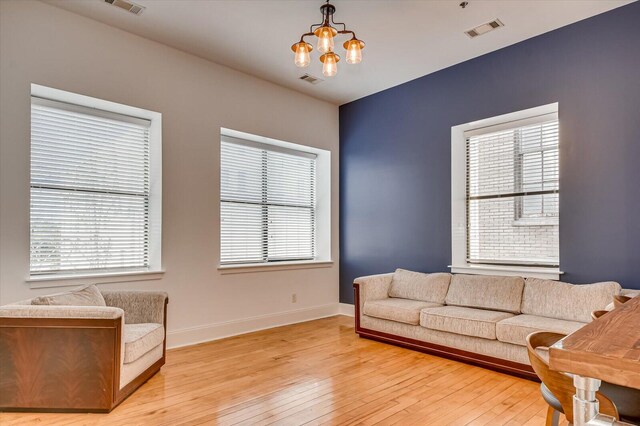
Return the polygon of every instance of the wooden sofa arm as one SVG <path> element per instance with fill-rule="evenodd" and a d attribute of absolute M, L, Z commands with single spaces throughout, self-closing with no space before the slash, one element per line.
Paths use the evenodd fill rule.
<path fill-rule="evenodd" d="M 13 305 L 0 308 L 0 407 L 0 411 L 82 411 L 107 412 L 112 409 L 118 392 L 117 385 L 120 372 L 120 363 L 122 335 L 122 309 L 110 307 L 24 306 Z M 65 308 L 68 315 L 73 311 L 75 317 L 62 315 Z"/>
<path fill-rule="evenodd" d="M 121 308 L 124 312 L 125 324 L 153 323 L 165 324 L 165 306 L 168 302 L 168 296 L 166 292 L 146 291 L 101 291 L 107 306 Z"/>

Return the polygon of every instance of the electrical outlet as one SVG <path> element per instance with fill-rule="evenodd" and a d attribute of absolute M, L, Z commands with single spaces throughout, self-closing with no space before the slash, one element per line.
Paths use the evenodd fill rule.
<path fill-rule="evenodd" d="M 291 302 L 293 303 L 297 303 L 297 294 L 293 293 L 291 297 Z"/>

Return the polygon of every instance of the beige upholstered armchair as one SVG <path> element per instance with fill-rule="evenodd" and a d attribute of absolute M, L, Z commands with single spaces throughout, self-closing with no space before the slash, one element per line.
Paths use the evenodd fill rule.
<path fill-rule="evenodd" d="M 161 292 L 121 291 L 100 291 L 94 286 L 87 286 L 74 292 L 36 298 L 0 307 L 0 411 L 60 411 L 109 412 L 157 372 L 165 362 L 167 293 Z"/>

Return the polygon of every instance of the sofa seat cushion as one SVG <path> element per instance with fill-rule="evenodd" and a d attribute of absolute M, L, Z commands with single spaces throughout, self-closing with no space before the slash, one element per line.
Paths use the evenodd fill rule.
<path fill-rule="evenodd" d="M 527 278 L 524 288 L 521 313 L 525 314 L 560 319 L 570 321 L 591 322 L 591 311 L 604 309 L 612 300 L 613 296 L 619 294 L 621 289 L 620 285 L 615 282 L 606 282 L 591 284 L 576 285 L 563 282 L 531 278 Z"/>
<path fill-rule="evenodd" d="M 365 301 L 363 308 L 363 313 L 369 316 L 414 325 L 418 325 L 420 320 L 420 311 L 425 308 L 442 306 L 440 304 L 428 302 L 396 298 L 389 298 L 385 299 Z"/>
<path fill-rule="evenodd" d="M 503 312 L 453 306 L 445 306 L 441 307 L 424 309 L 421 313 L 420 318 L 420 325 L 430 329 L 458 334 L 496 340 L 496 323 L 507 318 L 513 317 L 513 314 Z"/>
<path fill-rule="evenodd" d="M 514 344 L 522 346 L 526 346 L 526 337 L 531 333 L 539 331 L 547 331 L 564 334 L 570 334 L 585 325 L 585 323 L 558 319 L 539 316 L 523 314 L 499 321 L 496 326 L 496 335 L 498 340 L 502 342 Z"/>
<path fill-rule="evenodd" d="M 455 274 L 452 278 L 446 298 L 446 305 L 458 306 L 476 308 L 514 313 L 520 313 L 524 283 L 523 277 L 501 276 L 493 276 L 473 275 Z"/>
<path fill-rule="evenodd" d="M 389 291 L 389 296 L 395 298 L 401 298 L 436 303 L 443 305 L 447 294 L 451 278 L 451 274 L 447 273 L 433 273 L 429 274 L 410 271 L 402 269 L 397 269 L 393 275 Z"/>
<path fill-rule="evenodd" d="M 127 364 L 135 361 L 163 342 L 165 337 L 163 324 L 154 323 L 143 323 L 139 324 L 124 324 L 124 340 L 125 344 L 124 357 L 124 363 Z"/>

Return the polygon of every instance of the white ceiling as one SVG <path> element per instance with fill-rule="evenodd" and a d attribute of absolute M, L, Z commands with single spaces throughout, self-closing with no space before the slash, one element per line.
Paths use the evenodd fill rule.
<path fill-rule="evenodd" d="M 312 53 L 312 64 L 306 69 L 295 68 L 290 47 L 311 24 L 321 21 L 320 7 L 322 0 L 133 0 L 147 8 L 139 17 L 98 0 L 43 0 L 51 4 L 247 73 L 337 104 L 342 104 L 399 84 L 623 5 L 632 2 L 627 0 L 471 0 L 465 10 L 459 7 L 460 0 L 421 1 L 413 0 L 334 0 L 336 22 L 345 22 L 366 44 L 361 65 L 350 65 L 343 61 L 338 63 L 338 75 L 314 86 L 297 78 L 306 72 L 323 78 L 316 48 Z M 469 38 L 462 32 L 498 17 L 506 26 L 474 39 Z M 344 57 L 341 42 L 336 44 L 337 53 Z"/>

